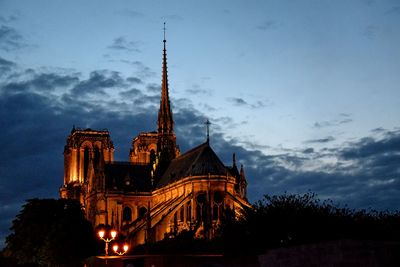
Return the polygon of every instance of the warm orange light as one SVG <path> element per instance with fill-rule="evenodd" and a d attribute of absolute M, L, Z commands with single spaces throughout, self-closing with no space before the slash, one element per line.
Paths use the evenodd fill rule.
<path fill-rule="evenodd" d="M 124 252 L 127 252 L 129 248 L 129 247 L 126 243 L 123 247 Z"/>
<path fill-rule="evenodd" d="M 114 239 L 116 237 L 117 233 L 115 230 L 112 230 L 111 233 L 111 237 Z"/>
<path fill-rule="evenodd" d="M 102 230 L 101 229 L 98 233 L 99 237 L 102 238 L 104 237 L 105 232 Z"/>
<path fill-rule="evenodd" d="M 118 249 L 118 245 L 115 244 L 113 247 L 114 252 L 116 252 L 117 254 Z"/>

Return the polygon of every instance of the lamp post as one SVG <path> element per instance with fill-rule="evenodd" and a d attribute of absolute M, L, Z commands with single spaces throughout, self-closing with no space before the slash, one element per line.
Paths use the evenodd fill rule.
<path fill-rule="evenodd" d="M 108 256 L 108 244 L 112 241 L 114 240 L 117 235 L 117 232 L 115 230 L 111 230 L 110 232 L 111 238 L 105 237 L 106 232 L 104 230 L 100 230 L 98 233 L 99 236 L 101 240 L 103 240 L 105 243 L 105 256 Z"/>
<path fill-rule="evenodd" d="M 123 245 L 123 251 L 119 252 L 121 251 L 118 251 L 119 247 L 116 243 L 113 247 L 113 249 L 114 253 L 118 254 L 120 256 L 124 255 L 128 250 L 129 248 L 130 247 L 126 244 Z"/>

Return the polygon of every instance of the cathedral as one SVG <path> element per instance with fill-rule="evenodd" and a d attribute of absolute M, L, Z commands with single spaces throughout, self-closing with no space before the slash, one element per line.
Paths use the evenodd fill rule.
<path fill-rule="evenodd" d="M 182 154 L 177 145 L 174 129 L 174 122 L 169 97 L 167 69 L 166 41 L 164 36 L 163 45 L 161 98 L 158 114 L 157 131 L 141 133 L 133 138 L 128 162 L 114 161 L 114 148 L 109 131 L 101 130 L 73 128 L 67 139 L 64 151 L 64 182 L 60 189 L 61 198 L 79 199 L 84 209 L 86 217 L 95 227 L 99 225 L 110 225 L 127 237 L 133 246 L 147 242 L 153 242 L 172 237 L 185 230 L 192 230 L 198 238 L 212 238 L 221 223 L 228 216 L 238 216 L 243 208 L 250 206 L 247 200 L 247 183 L 242 165 L 238 170 L 234 153 L 231 167 L 224 165 L 211 147 L 208 134 L 205 142 Z"/>

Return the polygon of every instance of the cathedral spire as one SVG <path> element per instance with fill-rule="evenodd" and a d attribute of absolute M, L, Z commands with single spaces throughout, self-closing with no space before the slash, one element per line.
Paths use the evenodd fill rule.
<path fill-rule="evenodd" d="M 162 75 L 162 90 L 161 94 L 160 107 L 158 117 L 158 133 L 173 133 L 173 123 L 174 125 L 172 113 L 170 105 L 168 87 L 167 62 L 166 52 L 165 23 L 164 23 L 164 41 L 163 39 L 164 47 L 163 52 Z"/>

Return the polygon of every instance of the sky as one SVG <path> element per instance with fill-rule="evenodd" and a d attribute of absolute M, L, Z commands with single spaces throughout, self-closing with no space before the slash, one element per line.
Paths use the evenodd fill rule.
<path fill-rule="evenodd" d="M 66 1 L 54 0 L 22 1 L 0 0 L 0 168 L 0 248 L 4 243 L 13 219 L 27 198 L 56 198 L 63 181 L 63 148 L 73 125 L 83 128 L 108 129 L 115 146 L 115 159 L 127 161 L 132 138 L 141 132 L 155 130 L 160 96 L 163 28 L 166 21 L 166 28 L 169 86 L 178 143 L 182 153 L 206 140 L 205 120 L 211 120 L 211 145 L 226 165 L 232 165 L 232 153 L 236 153 L 238 163 L 245 166 L 250 203 L 260 199 L 265 194 L 301 193 L 314 192 L 322 199 L 330 199 L 339 205 L 359 209 L 398 210 L 400 200 L 400 2 L 380 0 L 333 1 L 329 0 L 174 1 Z"/>

